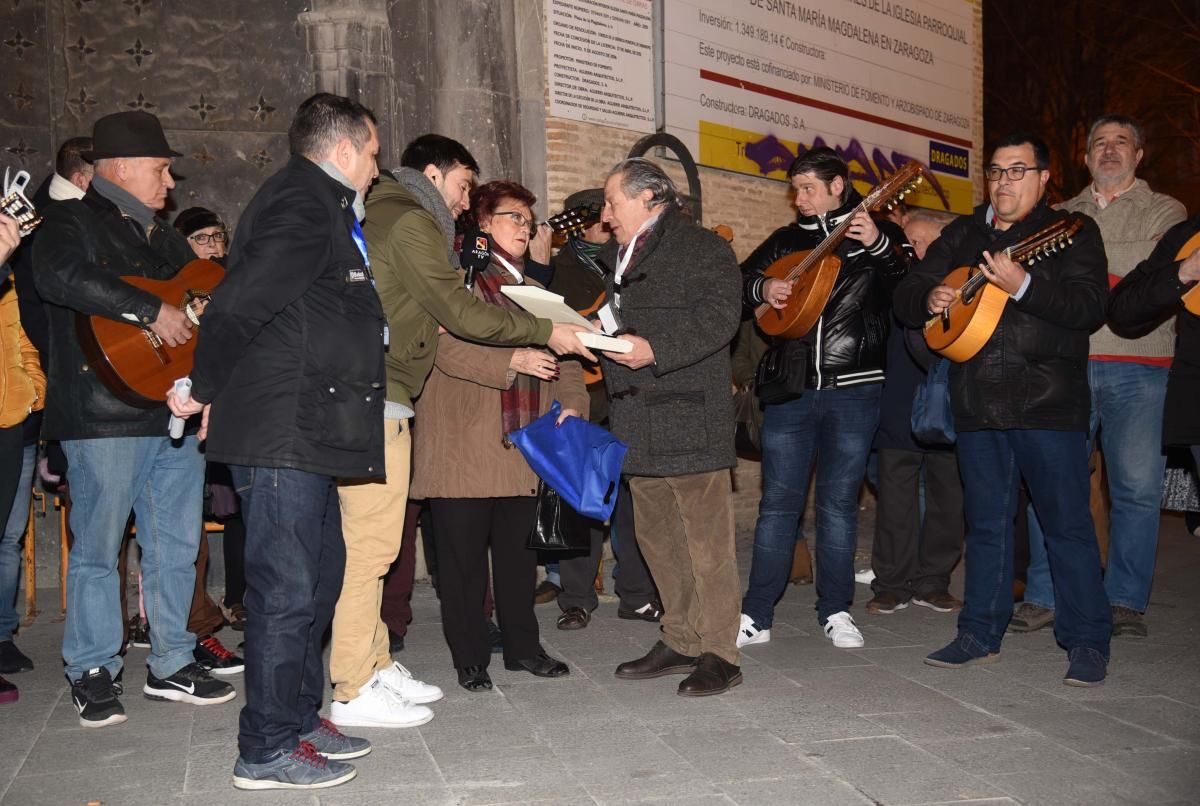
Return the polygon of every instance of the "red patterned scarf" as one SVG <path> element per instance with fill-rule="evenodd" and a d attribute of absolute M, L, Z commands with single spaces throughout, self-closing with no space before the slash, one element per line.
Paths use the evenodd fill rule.
<path fill-rule="evenodd" d="M 530 423 L 540 415 L 540 380 L 531 376 L 518 373 L 513 383 L 500 393 L 501 399 L 502 429 L 505 435 Z M 514 310 L 523 310 L 518 305 L 501 292 L 502 286 L 523 284 L 494 258 L 488 268 L 476 277 L 475 281 L 485 301 L 503 308 Z M 511 257 L 493 244 L 493 252 L 500 255 L 523 275 L 523 259 Z"/>

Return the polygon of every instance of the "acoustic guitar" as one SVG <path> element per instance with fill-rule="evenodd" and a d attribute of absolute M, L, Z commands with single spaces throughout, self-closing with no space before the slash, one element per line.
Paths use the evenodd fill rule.
<path fill-rule="evenodd" d="M 798 339 L 806 335 L 816 323 L 829 299 L 841 267 L 841 259 L 832 253 L 844 240 L 854 213 L 847 217 L 813 250 L 802 250 L 783 256 L 765 270 L 764 276 L 794 283 L 785 308 L 777 309 L 766 303 L 759 305 L 755 312 L 759 327 L 766 335 L 788 339 Z M 925 167 L 916 161 L 906 163 L 860 203 L 858 209 L 872 213 L 885 205 L 889 209 L 924 181 Z"/>
<path fill-rule="evenodd" d="M 562 247 L 571 235 L 581 235 L 590 227 L 601 220 L 602 204 L 591 204 L 578 206 L 562 212 L 547 219 L 546 223 L 550 226 L 554 234 L 552 244 L 556 247 Z"/>
<path fill-rule="evenodd" d="M 979 267 L 975 265 L 957 268 L 946 276 L 942 284 L 955 288 L 955 298 L 942 313 L 928 320 L 924 326 L 924 338 L 930 348 L 953 361 L 961 363 L 970 359 L 986 344 L 994 331 L 1010 298 L 1009 293 L 991 283 Z M 1073 212 L 1005 250 L 1014 262 L 1032 264 L 1071 245 L 1073 236 L 1084 226 L 1084 216 Z"/>
<path fill-rule="evenodd" d="M 1185 308 L 1193 315 L 1200 316 L 1200 284 L 1197 284 L 1183 294 L 1181 298 Z M 1200 248 L 1200 232 L 1190 238 L 1181 248 L 1175 259 L 1179 261 L 1184 260 Z"/>
<path fill-rule="evenodd" d="M 135 407 L 149 408 L 164 402 L 175 381 L 189 375 L 192 370 L 196 337 L 172 348 L 150 330 L 131 323 L 94 315 L 77 314 L 77 333 L 82 350 L 102 383 L 122 402 Z M 187 315 L 195 329 L 199 327 L 201 315 L 212 291 L 224 277 L 224 269 L 212 260 L 196 259 L 186 264 L 175 277 L 168 280 L 156 280 L 138 276 L 122 276 L 122 281 L 156 296 L 168 305 L 176 306 Z"/>

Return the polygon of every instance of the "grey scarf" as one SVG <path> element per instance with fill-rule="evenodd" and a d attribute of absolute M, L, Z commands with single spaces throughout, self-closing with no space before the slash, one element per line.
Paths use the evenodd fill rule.
<path fill-rule="evenodd" d="M 93 177 L 92 185 L 100 195 L 117 206 L 123 215 L 136 221 L 147 234 L 152 226 L 157 223 L 155 219 L 156 211 L 149 208 L 125 189 L 97 174 Z"/>
<path fill-rule="evenodd" d="M 345 187 L 355 192 L 355 196 L 352 206 L 356 216 L 357 220 L 361 222 L 365 217 L 365 204 L 363 196 L 336 166 L 334 163 L 328 160 L 324 160 L 317 163 L 320 168 L 332 178 L 337 181 Z"/>
<path fill-rule="evenodd" d="M 459 256 L 454 248 L 455 232 L 455 224 L 449 208 L 431 181 L 421 172 L 411 168 L 403 167 L 395 171 L 394 175 L 398 183 L 411 192 L 424 209 L 432 215 L 439 224 L 447 243 L 448 259 L 451 266 L 456 269 L 461 267 Z"/>

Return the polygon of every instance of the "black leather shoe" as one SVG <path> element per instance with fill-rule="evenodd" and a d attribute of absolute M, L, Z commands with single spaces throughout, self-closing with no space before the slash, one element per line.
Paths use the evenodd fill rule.
<path fill-rule="evenodd" d="M 660 639 L 646 655 L 639 659 L 620 664 L 614 673 L 618 678 L 635 680 L 655 678 L 672 674 L 690 674 L 698 662 L 698 658 L 681 654 L 669 648 Z"/>
<path fill-rule="evenodd" d="M 712 653 L 702 653 L 694 671 L 679 684 L 678 695 L 692 697 L 709 696 L 723 693 L 735 686 L 741 684 L 743 679 L 740 667 L 730 663 Z"/>
<path fill-rule="evenodd" d="M 34 670 L 33 662 L 17 648 L 14 642 L 10 640 L 8 641 L 0 642 L 0 674 L 11 674 Z"/>
<path fill-rule="evenodd" d="M 663 608 L 659 602 L 653 600 L 637 608 L 625 608 L 622 604 L 618 608 L 618 617 L 622 619 L 631 620 L 642 620 L 652 622 L 660 622 L 663 614 Z"/>
<path fill-rule="evenodd" d="M 511 661 L 505 659 L 505 669 L 512 671 L 527 671 L 536 676 L 548 678 L 561 677 L 569 674 L 569 667 L 564 663 L 549 656 L 544 651 L 534 658 Z"/>
<path fill-rule="evenodd" d="M 492 681 L 487 671 L 486 667 L 478 665 L 457 668 L 459 684 L 465 689 L 472 692 L 491 690 L 493 686 Z"/>
<path fill-rule="evenodd" d="M 558 618 L 556 624 L 558 629 L 563 630 L 578 630 L 587 627 L 590 621 L 591 615 L 587 610 L 579 607 L 571 607 L 564 611 Z"/>

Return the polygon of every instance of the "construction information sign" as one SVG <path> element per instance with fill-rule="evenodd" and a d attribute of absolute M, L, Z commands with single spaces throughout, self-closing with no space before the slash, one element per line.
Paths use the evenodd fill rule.
<path fill-rule="evenodd" d="M 550 116 L 650 133 L 655 127 L 654 83 L 654 44 L 651 0 L 545 0 L 548 35 Z"/>
<path fill-rule="evenodd" d="M 931 168 L 935 182 L 907 200 L 921 206 L 970 212 L 978 145 L 973 138 L 976 51 L 973 0 L 840 0 L 836 2 L 777 0 L 670 0 L 664 3 L 665 118 L 668 131 L 681 139 L 704 166 L 785 180 L 787 167 L 799 152 L 822 144 L 834 148 L 847 160 L 858 189 L 867 191 L 905 162 L 917 160 Z"/>

